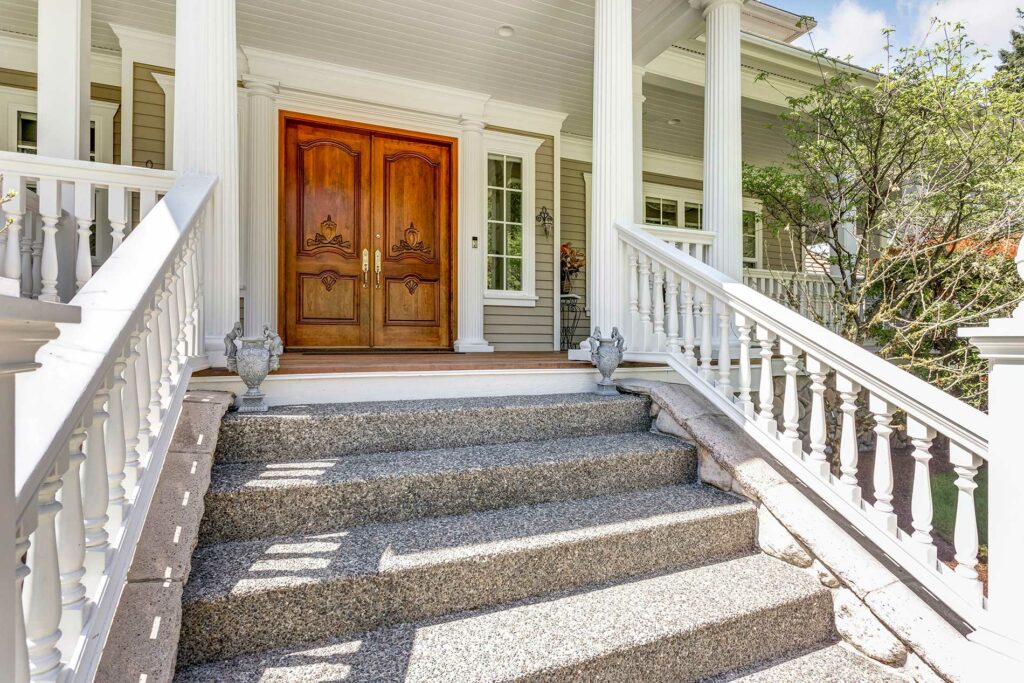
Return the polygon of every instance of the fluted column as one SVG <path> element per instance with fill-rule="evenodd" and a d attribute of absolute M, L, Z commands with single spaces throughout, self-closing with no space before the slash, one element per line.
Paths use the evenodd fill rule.
<path fill-rule="evenodd" d="M 704 169 L 703 214 L 704 229 L 715 234 L 715 240 L 711 249 L 710 266 L 739 280 L 742 274 L 742 180 L 740 40 L 742 0 L 691 0 L 692 4 L 702 10 L 706 23 L 706 61 L 704 129 Z"/>
<path fill-rule="evenodd" d="M 492 352 L 494 347 L 488 345 L 484 337 L 484 291 L 486 287 L 486 227 L 485 223 L 486 207 L 486 161 L 484 157 L 483 138 L 484 121 L 475 117 L 463 116 L 461 122 L 459 190 L 460 194 L 459 214 L 460 218 L 459 240 L 458 333 L 454 347 L 457 352 Z"/>
<path fill-rule="evenodd" d="M 643 106 L 645 99 L 643 92 L 643 81 L 646 70 L 634 65 L 632 86 L 633 96 L 632 104 L 633 108 L 633 193 L 634 213 L 633 218 L 636 223 L 643 223 L 645 217 L 643 183 Z"/>
<path fill-rule="evenodd" d="M 590 282 L 592 326 L 601 328 L 602 335 L 610 335 L 613 327 L 624 329 L 624 285 L 618 241 L 614 226 L 616 222 L 630 223 L 634 212 L 633 101 L 632 34 L 631 3 L 627 0 L 597 0 L 595 6 L 593 125 L 592 225 L 588 252 L 588 277 Z"/>
<path fill-rule="evenodd" d="M 248 190 L 247 251 L 245 263 L 248 274 L 246 280 L 245 323 L 246 335 L 261 335 L 264 325 L 277 332 L 277 246 L 278 242 L 277 225 L 277 100 L 278 82 L 249 74 L 242 77 L 248 95 L 247 139 L 248 149 Z"/>
<path fill-rule="evenodd" d="M 183 42 L 175 52 L 175 99 L 173 168 L 181 173 L 196 172 L 216 174 L 219 180 L 204 216 L 206 225 L 201 246 L 205 254 L 203 280 L 206 284 L 203 306 L 206 336 L 203 347 L 212 364 L 224 365 L 223 337 L 239 318 L 239 175 L 235 0 L 176 0 L 176 37 Z"/>

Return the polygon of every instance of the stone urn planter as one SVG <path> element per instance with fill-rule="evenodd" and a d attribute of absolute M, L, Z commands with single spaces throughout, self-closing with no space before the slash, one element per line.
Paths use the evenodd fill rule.
<path fill-rule="evenodd" d="M 259 388 L 262 382 L 270 372 L 279 368 L 279 359 L 283 351 L 283 344 L 279 336 L 270 330 L 268 326 L 264 326 L 264 335 L 257 337 L 243 337 L 241 325 L 236 323 L 235 327 L 225 338 L 225 348 L 228 369 L 237 373 L 248 389 L 238 400 L 236 410 L 243 413 L 268 411 L 264 400 L 265 395 Z"/>
<path fill-rule="evenodd" d="M 603 339 L 599 328 L 595 328 L 593 335 L 587 339 L 590 345 L 592 362 L 602 376 L 597 386 L 597 393 L 601 395 L 614 395 L 618 393 L 617 389 L 611 378 L 613 373 L 621 363 L 626 348 L 624 339 L 617 328 L 613 328 L 611 337 Z"/>

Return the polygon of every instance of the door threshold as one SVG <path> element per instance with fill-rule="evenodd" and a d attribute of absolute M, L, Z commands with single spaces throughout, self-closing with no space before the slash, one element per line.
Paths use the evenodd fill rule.
<path fill-rule="evenodd" d="M 295 353 L 303 355 L 357 355 L 380 354 L 391 354 L 395 355 L 408 354 L 455 354 L 456 352 L 451 349 L 395 349 L 373 348 L 287 348 L 286 351 L 290 353 Z"/>

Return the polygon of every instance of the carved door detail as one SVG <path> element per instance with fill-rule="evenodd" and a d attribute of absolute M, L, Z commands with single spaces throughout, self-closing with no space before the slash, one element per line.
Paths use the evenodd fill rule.
<path fill-rule="evenodd" d="M 282 320 L 288 347 L 443 348 L 451 346 L 452 158 L 450 143 L 284 117 L 283 125 L 282 264 Z"/>

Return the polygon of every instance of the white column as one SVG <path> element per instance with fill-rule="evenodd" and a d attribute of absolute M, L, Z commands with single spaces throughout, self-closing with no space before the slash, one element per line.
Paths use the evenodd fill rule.
<path fill-rule="evenodd" d="M 494 350 L 484 339 L 484 292 L 486 285 L 486 227 L 485 223 L 486 205 L 486 160 L 484 156 L 483 141 L 484 122 L 480 118 L 464 115 L 461 120 L 459 193 L 459 214 L 460 218 L 458 256 L 458 333 L 454 348 L 457 352 L 490 352 Z"/>
<path fill-rule="evenodd" d="M 645 217 L 643 183 L 643 104 L 645 100 L 643 93 L 643 79 L 646 72 L 642 67 L 634 66 L 632 87 L 633 93 L 633 185 L 634 219 L 635 223 L 643 223 Z"/>
<path fill-rule="evenodd" d="M 265 324 L 273 331 L 278 331 L 277 318 L 277 246 L 278 242 L 277 221 L 277 113 L 276 98 L 278 82 L 257 76 L 245 75 L 243 81 L 248 97 L 247 133 L 244 139 L 248 141 L 248 189 L 247 250 L 245 265 L 247 269 L 245 319 L 246 334 L 251 336 L 261 334 Z"/>
<path fill-rule="evenodd" d="M 38 80 L 38 151 L 39 155 L 71 159 L 89 159 L 91 12 L 91 0 L 38 0 L 37 64 Z"/>
<path fill-rule="evenodd" d="M 600 327 L 603 336 L 610 336 L 613 326 L 624 330 L 625 279 L 622 272 L 620 251 L 614 226 L 616 222 L 630 222 L 634 212 L 633 99 L 632 36 L 632 12 L 629 0 L 596 0 L 595 11 L 593 128 L 592 222 L 589 248 L 588 278 L 590 282 L 592 327 Z"/>
<path fill-rule="evenodd" d="M 692 4 L 702 10 L 706 21 L 706 64 L 704 130 L 704 168 L 703 203 L 704 229 L 716 234 L 712 248 L 710 266 L 738 280 L 742 275 L 742 173 L 740 36 L 742 0 L 691 0 Z"/>
<path fill-rule="evenodd" d="M 218 181 L 204 217 L 206 225 L 202 241 L 205 285 L 203 307 L 206 334 L 204 349 L 212 365 L 224 365 L 223 337 L 239 318 L 239 225 L 237 80 L 235 14 L 235 0 L 178 0 L 176 6 L 176 35 L 179 43 L 175 53 L 175 107 L 173 168 L 181 173 L 198 172 L 218 175 Z"/>

